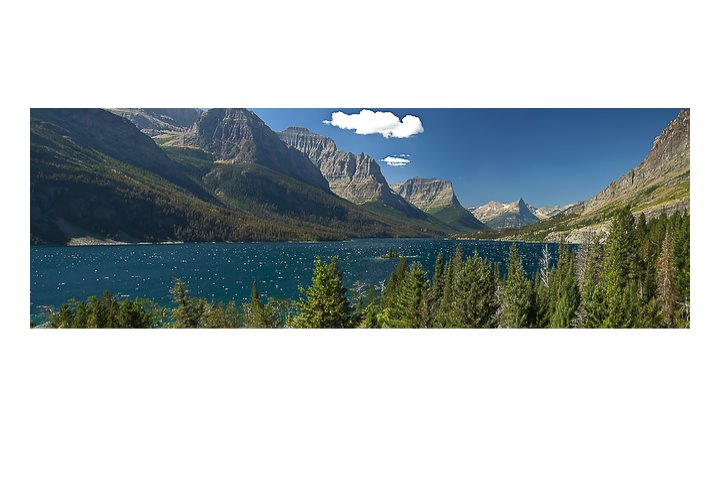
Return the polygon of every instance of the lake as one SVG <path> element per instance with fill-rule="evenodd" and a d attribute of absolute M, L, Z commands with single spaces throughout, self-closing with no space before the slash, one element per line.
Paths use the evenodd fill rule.
<path fill-rule="evenodd" d="M 183 278 L 193 294 L 215 300 L 242 302 L 248 298 L 253 279 L 257 281 L 258 289 L 262 296 L 298 298 L 298 285 L 309 285 L 312 275 L 313 261 L 316 256 L 326 259 L 336 256 L 346 284 L 349 288 L 357 282 L 380 285 L 396 267 L 398 259 L 380 259 L 391 247 L 408 258 L 408 264 L 418 260 L 431 273 L 439 250 L 449 259 L 458 244 L 468 256 L 475 250 L 483 257 L 502 262 L 503 274 L 510 243 L 493 241 L 461 241 L 437 239 L 361 239 L 341 242 L 293 243 L 214 243 L 95 246 L 72 247 L 60 246 L 31 246 L 31 317 L 43 306 L 57 307 L 70 298 L 83 299 L 91 295 L 100 295 L 106 290 L 123 298 L 127 296 L 149 298 L 161 305 L 171 305 L 170 288 L 175 277 Z M 526 270 L 530 274 L 537 270 L 543 244 L 518 243 L 518 249 Z M 553 257 L 557 259 L 557 244 L 548 244 Z"/>

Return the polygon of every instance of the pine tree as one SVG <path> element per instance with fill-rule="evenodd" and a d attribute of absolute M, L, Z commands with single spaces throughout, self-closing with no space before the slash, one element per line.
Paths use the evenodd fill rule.
<path fill-rule="evenodd" d="M 552 297 L 552 304 L 549 317 L 549 326 L 553 328 L 567 328 L 575 325 L 576 312 L 580 304 L 580 291 L 577 283 L 573 257 L 567 249 L 562 240 L 559 246 L 559 255 L 558 264 L 551 274 L 551 286 L 550 290 Z"/>
<path fill-rule="evenodd" d="M 580 290 L 579 326 L 589 328 L 597 328 L 601 326 L 605 317 L 604 292 L 604 286 L 600 284 L 602 263 L 602 249 L 597 237 L 589 248 L 587 261 Z"/>
<path fill-rule="evenodd" d="M 690 223 L 689 214 L 682 217 L 678 218 L 672 245 L 672 263 L 675 282 L 674 281 L 675 292 L 680 308 L 680 319 L 684 324 L 678 326 L 689 326 L 690 290 Z"/>
<path fill-rule="evenodd" d="M 433 323 L 433 327 L 440 328 L 455 327 L 459 326 L 459 321 L 456 317 L 455 311 L 457 302 L 458 276 L 462 267 L 464 254 L 462 247 L 457 245 L 453 257 L 450 261 L 446 263 L 443 274 L 442 295 Z"/>
<path fill-rule="evenodd" d="M 407 258 L 403 256 L 400 258 L 397 266 L 395 272 L 391 273 L 389 280 L 383 292 L 381 303 L 382 307 L 386 309 L 393 310 L 396 308 L 398 293 L 407 271 Z"/>
<path fill-rule="evenodd" d="M 508 273 L 502 289 L 502 296 L 501 319 L 502 325 L 513 328 L 525 328 L 532 326 L 533 320 L 532 316 L 533 312 L 532 286 L 526 276 L 521 259 L 517 250 L 517 246 L 513 243 L 510 249 L 507 265 Z"/>
<path fill-rule="evenodd" d="M 497 286 L 493 272 L 492 262 L 482 259 L 476 251 L 472 256 L 466 259 L 457 275 L 457 284 L 456 299 L 452 313 L 455 323 L 461 326 L 476 328 L 489 327 L 498 307 L 495 296 Z"/>
<path fill-rule="evenodd" d="M 551 314 L 555 299 L 551 283 L 552 275 L 551 259 L 552 259 L 547 243 L 543 248 L 539 264 L 539 269 L 534 278 L 532 283 L 536 302 L 535 322 L 537 327 L 544 328 L 549 324 Z"/>
<path fill-rule="evenodd" d="M 201 320 L 204 306 L 190 297 L 190 292 L 186 284 L 180 278 L 175 278 L 173 286 L 170 291 L 173 299 L 177 306 L 173 311 L 174 326 L 178 328 L 199 328 L 201 325 Z"/>
<path fill-rule="evenodd" d="M 430 326 L 429 318 L 427 310 L 427 298 L 426 294 L 427 286 L 427 280 L 425 272 L 422 266 L 419 262 L 415 262 L 411 266 L 404 278 L 399 290 L 397 306 L 397 326 L 405 328 L 426 328 Z"/>
<path fill-rule="evenodd" d="M 623 208 L 614 218 L 610 233 L 606 242 L 604 260 L 605 291 L 606 313 L 602 326 L 607 327 L 630 327 L 636 318 L 625 308 L 631 303 L 625 291 L 627 286 L 633 284 L 632 293 L 635 293 L 635 282 L 638 276 L 638 247 L 636 234 L 634 226 L 634 219 L 628 208 Z"/>
<path fill-rule="evenodd" d="M 257 287 L 256 281 L 252 282 L 249 301 L 242 306 L 243 314 L 243 322 L 246 328 L 272 328 L 278 325 L 277 323 L 272 317 L 269 311 L 261 299 Z"/>
<path fill-rule="evenodd" d="M 367 290 L 363 301 L 362 302 L 362 311 L 359 315 L 358 322 L 361 328 L 378 328 L 381 326 L 378 320 L 378 315 L 381 310 L 377 293 L 377 289 L 374 285 L 370 285 Z"/>
<path fill-rule="evenodd" d="M 442 301 L 444 282 L 444 276 L 445 264 L 442 252 L 441 250 L 436 257 L 431 287 L 428 298 L 428 309 L 429 321 L 433 326 L 437 326 L 436 318 Z"/>
<path fill-rule="evenodd" d="M 315 258 L 312 285 L 306 289 L 301 287 L 300 291 L 303 296 L 298 303 L 299 315 L 292 320 L 292 326 L 298 328 L 348 328 L 354 326 L 350 305 L 346 296 L 346 289 L 342 283 L 342 275 L 338 268 L 336 257 L 325 265 L 320 258 Z"/>

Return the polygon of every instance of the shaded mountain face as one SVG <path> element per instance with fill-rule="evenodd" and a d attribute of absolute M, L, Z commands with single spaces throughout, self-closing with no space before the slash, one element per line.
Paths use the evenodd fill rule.
<path fill-rule="evenodd" d="M 372 202 L 378 202 L 413 217 L 420 217 L 413 207 L 404 199 L 391 189 L 382 173 L 381 168 L 373 158 L 363 153 L 357 155 L 349 152 L 339 150 L 332 139 L 312 132 L 304 127 L 290 127 L 277 135 L 288 145 L 307 155 L 310 159 L 320 170 L 327 180 L 332 191 L 341 197 L 360 205 Z"/>
<path fill-rule="evenodd" d="M 251 227 L 245 215 L 233 215 L 217 203 L 195 179 L 187 175 L 182 166 L 171 159 L 147 136 L 142 133 L 128 120 L 101 109 L 32 109 L 30 127 L 31 139 L 30 152 L 31 194 L 30 205 L 31 240 L 35 243 L 64 243 L 75 237 L 88 237 L 126 241 L 213 240 L 225 237 L 251 238 L 260 236 L 255 228 L 275 228 L 270 224 L 256 222 Z"/>
<path fill-rule="evenodd" d="M 169 134 L 185 130 L 192 126 L 202 113 L 202 109 L 190 108 L 115 108 L 108 111 L 128 119 L 139 129 L 144 133 L 150 136 L 154 136 L 162 134 Z"/>
<path fill-rule="evenodd" d="M 258 116 L 246 109 L 211 109 L 201 115 L 195 123 L 172 144 L 200 149 L 210 153 L 215 161 L 227 163 L 253 163 L 266 167 L 324 190 L 329 190 L 329 185 L 316 165 L 314 165 L 306 155 L 295 149 L 288 147 Z"/>
<path fill-rule="evenodd" d="M 437 179 L 430 179 L 415 177 L 398 184 L 394 184 L 390 187 L 404 198 L 415 206 L 457 229 L 463 231 L 475 231 L 487 229 L 487 226 L 477 219 L 461 205 L 456 196 L 451 182 Z"/>
<path fill-rule="evenodd" d="M 517 201 L 505 204 L 493 201 L 471 210 L 474 217 L 480 220 L 489 227 L 497 229 L 503 228 L 520 227 L 533 224 L 539 221 L 538 217 L 533 213 L 527 203 L 522 198 Z"/>
<path fill-rule="evenodd" d="M 146 169 L 165 177 L 177 178 L 176 166 L 151 138 L 143 134 L 129 121 L 103 109 L 31 109 L 31 125 L 43 123 L 58 132 L 65 132 L 75 143 L 89 148 L 125 163 Z M 31 143 L 42 144 L 40 137 L 33 137 L 35 132 L 31 127 Z"/>

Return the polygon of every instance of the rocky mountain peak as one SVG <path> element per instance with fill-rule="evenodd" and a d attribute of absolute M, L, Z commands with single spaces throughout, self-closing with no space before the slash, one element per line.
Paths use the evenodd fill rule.
<path fill-rule="evenodd" d="M 501 228 L 516 227 L 533 224 L 539 220 L 530 207 L 521 197 L 517 202 L 503 203 L 495 201 L 491 201 L 484 205 L 471 209 L 472 214 L 479 220 L 493 228 Z"/>
<path fill-rule="evenodd" d="M 215 161 L 230 163 L 256 163 L 293 177 L 323 189 L 329 189 L 328 184 L 320 171 L 307 156 L 295 149 L 290 148 L 256 115 L 247 109 L 235 108 L 213 109 L 203 113 L 187 132 L 180 137 L 179 144 L 204 150 L 211 154 Z"/>
<path fill-rule="evenodd" d="M 424 209 L 432 208 L 450 205 L 460 205 L 455 195 L 452 182 L 433 178 L 426 178 L 414 177 L 401 183 L 390 186 L 404 198 L 419 208 Z"/>
<path fill-rule="evenodd" d="M 378 201 L 393 208 L 399 209 L 407 214 L 412 213 L 412 206 L 390 189 L 380 167 L 372 157 L 364 153 L 356 154 L 340 150 L 332 139 L 313 132 L 303 127 L 290 127 L 277 135 L 289 146 L 307 155 L 310 159 L 320 170 L 329 183 L 331 190 L 338 195 L 356 204 L 361 204 Z"/>

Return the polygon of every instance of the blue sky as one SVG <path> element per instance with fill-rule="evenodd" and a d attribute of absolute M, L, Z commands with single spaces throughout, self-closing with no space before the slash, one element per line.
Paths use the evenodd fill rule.
<path fill-rule="evenodd" d="M 556 205 L 587 199 L 642 161 L 656 136 L 678 113 L 680 109 L 401 109 L 367 107 L 374 111 L 391 112 L 400 119 L 408 115 L 420 118 L 423 131 L 406 138 L 385 137 L 378 133 L 363 135 L 322 122 L 331 118 L 334 111 L 352 115 L 361 111 L 357 108 L 315 109 L 251 109 L 274 130 L 280 131 L 290 126 L 303 126 L 317 133 L 331 137 L 341 149 L 357 153 L 364 152 L 379 160 L 387 157 L 404 155 L 411 161 L 406 166 L 398 167 L 379 162 L 385 177 L 392 184 L 414 176 L 439 178 L 452 181 L 459 199 L 466 207 L 483 204 L 492 200 L 508 202 L 522 198 L 536 206 Z M 354 117 L 341 117 L 348 121 Z"/>

